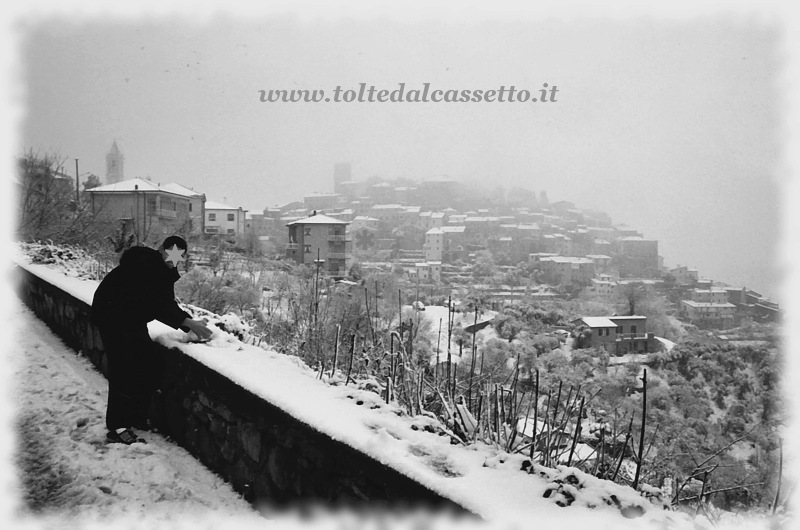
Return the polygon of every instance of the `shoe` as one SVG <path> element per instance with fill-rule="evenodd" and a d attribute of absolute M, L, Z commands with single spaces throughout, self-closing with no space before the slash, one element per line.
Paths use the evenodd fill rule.
<path fill-rule="evenodd" d="M 108 431 L 107 436 L 108 441 L 112 443 L 122 443 L 128 445 L 135 443 L 148 443 L 144 439 L 139 437 L 130 429 L 126 429 L 118 433 L 119 432 L 114 431 Z"/>

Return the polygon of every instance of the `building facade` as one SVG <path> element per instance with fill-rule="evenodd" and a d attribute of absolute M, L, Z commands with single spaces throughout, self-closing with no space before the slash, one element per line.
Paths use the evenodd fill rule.
<path fill-rule="evenodd" d="M 650 278 L 657 277 L 660 271 L 659 267 L 658 244 L 658 240 L 647 240 L 640 237 L 629 236 L 621 238 L 617 242 L 618 253 L 617 258 L 619 270 L 621 275 L 641 278 Z"/>
<path fill-rule="evenodd" d="M 205 204 L 205 219 L 204 223 L 205 227 L 204 232 L 208 234 L 216 235 L 217 234 L 235 238 L 238 236 L 244 235 L 246 226 L 246 213 L 248 212 L 240 207 L 235 207 L 215 202 L 207 201 Z"/>
<path fill-rule="evenodd" d="M 185 236 L 200 233 L 200 227 L 192 224 L 190 206 L 194 198 L 160 186 L 147 180 L 136 178 L 87 190 L 92 209 L 100 221 L 108 224 L 109 231 L 125 225 L 127 233 L 134 233 L 140 242 L 160 240 L 169 235 L 178 234 Z"/>
<path fill-rule="evenodd" d="M 646 329 L 647 317 L 643 316 L 614 316 L 603 317 L 583 317 L 575 320 L 571 323 L 579 329 L 584 328 L 584 348 L 599 348 L 616 355 L 623 355 L 627 353 L 649 353 L 657 351 L 661 348 L 661 343 L 655 337 L 653 333 L 648 333 Z"/>
<path fill-rule="evenodd" d="M 701 328 L 724 329 L 732 327 L 735 319 L 736 305 L 727 302 L 721 303 L 699 302 L 692 300 L 681 300 L 680 305 L 680 316 L 691 323 Z"/>
<path fill-rule="evenodd" d="M 288 223 L 289 239 L 286 249 L 286 256 L 299 264 L 304 264 L 314 267 L 319 266 L 327 275 L 339 278 L 345 277 L 351 260 L 351 249 L 352 243 L 350 237 L 347 233 L 348 222 L 333 218 L 320 214 L 312 214 L 311 216 Z"/>

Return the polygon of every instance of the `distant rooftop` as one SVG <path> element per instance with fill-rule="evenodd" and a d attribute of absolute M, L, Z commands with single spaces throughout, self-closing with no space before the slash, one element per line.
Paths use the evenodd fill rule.
<path fill-rule="evenodd" d="M 340 225 L 345 224 L 349 224 L 348 222 L 338 219 L 333 218 L 322 214 L 311 215 L 311 216 L 303 218 L 298 219 L 287 224 L 287 226 L 296 224 L 300 225 L 313 224 L 336 224 Z"/>
<path fill-rule="evenodd" d="M 121 192 L 144 191 L 164 191 L 157 184 L 139 177 L 97 187 L 87 190 L 91 192 Z"/>
<path fill-rule="evenodd" d="M 617 324 L 608 318 L 604 317 L 582 317 L 581 319 L 585 324 L 591 328 L 618 328 Z"/>
<path fill-rule="evenodd" d="M 183 195 L 191 197 L 200 197 L 204 195 L 189 188 L 176 183 L 170 183 L 160 187 L 164 190 L 180 195 Z"/>
<path fill-rule="evenodd" d="M 681 302 L 691 307 L 700 308 L 735 308 L 736 306 L 730 303 L 713 303 L 697 302 L 690 300 L 682 300 Z"/>
<path fill-rule="evenodd" d="M 241 208 L 231 206 L 221 203 L 210 201 L 205 201 L 205 210 L 238 210 Z"/>

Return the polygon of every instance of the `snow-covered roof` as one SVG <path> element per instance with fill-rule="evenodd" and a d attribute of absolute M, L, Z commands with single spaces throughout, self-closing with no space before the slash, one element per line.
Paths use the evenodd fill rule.
<path fill-rule="evenodd" d="M 314 192 L 310 195 L 308 195 L 304 196 L 304 199 L 311 198 L 332 198 L 339 197 L 340 195 L 336 193 L 316 192 Z"/>
<path fill-rule="evenodd" d="M 153 191 L 169 191 L 164 189 L 150 181 L 139 177 L 115 183 L 96 187 L 86 191 L 93 193 L 102 192 L 129 192 L 138 191 L 142 192 Z"/>
<path fill-rule="evenodd" d="M 648 242 L 653 242 L 657 240 L 646 239 L 640 236 L 628 236 L 626 237 L 619 238 L 619 241 L 629 241 Z"/>
<path fill-rule="evenodd" d="M 189 197 L 201 197 L 203 194 L 197 192 L 191 189 L 176 183 L 170 183 L 160 187 L 164 190 L 168 191 L 172 193 Z"/>
<path fill-rule="evenodd" d="M 557 256 L 542 257 L 540 261 L 550 261 L 556 263 L 585 264 L 592 264 L 594 260 L 584 257 L 573 257 L 563 256 L 555 255 Z"/>
<path fill-rule="evenodd" d="M 698 302 L 690 300 L 682 300 L 681 302 L 691 307 L 700 308 L 735 308 L 736 306 L 731 303 L 714 303 Z"/>
<path fill-rule="evenodd" d="M 205 201 L 205 210 L 239 210 L 240 208 L 227 205 L 220 203 L 209 201 Z"/>
<path fill-rule="evenodd" d="M 296 224 L 300 225 L 313 224 L 349 224 L 348 222 L 343 220 L 337 219 L 321 214 L 317 214 L 307 217 L 298 219 L 298 220 L 288 223 L 287 226 Z"/>
<path fill-rule="evenodd" d="M 604 317 L 582 317 L 581 319 L 585 324 L 591 328 L 616 328 L 617 324 L 608 318 Z"/>

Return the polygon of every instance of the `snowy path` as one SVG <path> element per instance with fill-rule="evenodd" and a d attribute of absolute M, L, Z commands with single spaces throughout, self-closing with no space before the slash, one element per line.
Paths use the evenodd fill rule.
<path fill-rule="evenodd" d="M 149 528 L 215 526 L 222 518 L 239 517 L 249 523 L 266 522 L 222 480 L 204 467 L 187 452 L 155 433 L 143 433 L 149 443 L 128 445 L 106 444 L 104 419 L 107 385 L 105 378 L 95 370 L 89 362 L 68 348 L 18 300 L 14 300 L 11 326 L 16 332 L 11 348 L 16 384 L 14 398 L 17 409 L 16 432 L 20 445 L 16 460 L 25 506 L 23 520 L 46 523 L 48 528 L 107 526 L 109 522 L 127 522 Z"/>

